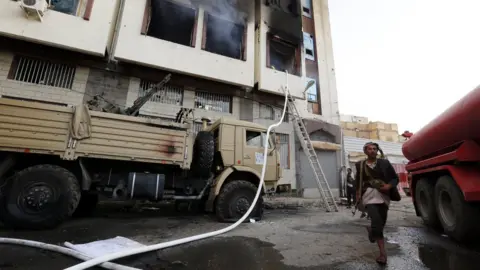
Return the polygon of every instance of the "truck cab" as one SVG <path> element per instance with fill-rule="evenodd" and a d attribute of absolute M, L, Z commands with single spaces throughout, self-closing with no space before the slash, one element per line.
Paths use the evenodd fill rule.
<path fill-rule="evenodd" d="M 255 123 L 223 117 L 214 122 L 212 125 L 204 130 L 214 135 L 214 164 L 213 169 L 215 177 L 212 185 L 210 189 L 209 197 L 206 208 L 210 211 L 215 212 L 220 221 L 225 221 L 231 219 L 238 219 L 247 208 L 246 201 L 247 197 L 252 199 L 260 182 L 261 175 L 264 159 L 264 143 L 268 140 L 267 161 L 264 183 L 262 190 L 262 195 L 270 190 L 275 190 L 277 182 L 282 176 L 282 169 L 280 166 L 280 158 L 274 138 L 275 133 L 271 133 L 270 139 L 266 135 L 266 127 Z M 227 193 L 233 193 L 233 190 L 238 190 L 238 193 L 244 197 L 235 203 L 235 198 L 231 198 L 231 201 L 226 202 L 224 197 L 230 197 Z M 234 208 L 237 210 L 225 210 L 224 204 L 228 205 L 228 208 Z M 261 209 L 258 209 L 257 216 L 261 216 Z M 262 198 L 259 198 L 259 206 L 263 202 Z"/>

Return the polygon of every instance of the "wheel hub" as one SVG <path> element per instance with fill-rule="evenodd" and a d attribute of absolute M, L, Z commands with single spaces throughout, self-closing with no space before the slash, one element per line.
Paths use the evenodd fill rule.
<path fill-rule="evenodd" d="M 448 192 L 444 191 L 440 192 L 439 204 L 440 204 L 439 211 L 443 221 L 445 222 L 447 226 L 454 226 L 455 224 L 455 213 L 452 204 L 452 200 Z"/>
<path fill-rule="evenodd" d="M 49 202 L 51 202 L 54 196 L 54 192 L 52 188 L 44 184 L 36 184 L 38 185 L 31 186 L 26 188 L 24 193 L 21 195 L 21 201 L 24 206 L 30 210 L 37 211 L 45 209 Z"/>
<path fill-rule="evenodd" d="M 246 198 L 242 197 L 243 198 L 239 198 L 236 203 L 236 209 L 237 213 L 243 214 L 247 212 L 250 206 L 250 204 L 248 200 Z"/>

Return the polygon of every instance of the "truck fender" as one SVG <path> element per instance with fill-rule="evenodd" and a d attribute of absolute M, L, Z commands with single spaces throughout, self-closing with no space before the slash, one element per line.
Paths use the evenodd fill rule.
<path fill-rule="evenodd" d="M 424 175 L 433 172 L 448 171 L 462 192 L 464 196 L 465 201 L 480 201 L 480 185 L 478 185 L 478 179 L 480 179 L 480 169 L 475 166 L 464 166 L 446 165 L 436 167 L 418 171 L 412 172 L 413 180 L 412 182 L 415 182 L 419 179 Z M 416 183 L 412 183 L 414 187 Z"/>
<path fill-rule="evenodd" d="M 249 167 L 243 166 L 231 166 L 226 169 L 215 178 L 210 190 L 206 206 L 206 210 L 210 212 L 213 211 L 214 203 L 216 196 L 219 194 L 224 183 L 228 178 L 231 175 L 236 172 L 246 172 L 251 173 L 257 177 L 260 181 L 261 175 L 257 171 Z M 266 187 L 264 182 L 262 190 L 262 194 L 266 192 Z M 244 179 L 247 180 L 249 179 Z"/>

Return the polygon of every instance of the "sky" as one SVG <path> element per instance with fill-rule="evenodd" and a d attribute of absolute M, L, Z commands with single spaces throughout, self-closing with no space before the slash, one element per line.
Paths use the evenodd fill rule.
<path fill-rule="evenodd" d="M 480 0 L 329 0 L 329 7 L 338 95 L 340 113 L 368 117 L 370 121 L 378 121 L 398 123 L 400 132 L 407 130 L 413 132 L 417 131 L 461 98 L 480 84 Z"/>

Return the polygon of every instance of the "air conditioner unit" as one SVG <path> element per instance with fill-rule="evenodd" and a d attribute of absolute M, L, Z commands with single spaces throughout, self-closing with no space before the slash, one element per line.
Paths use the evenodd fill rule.
<path fill-rule="evenodd" d="M 25 13 L 28 18 L 30 15 L 34 15 L 41 21 L 43 21 L 43 17 L 49 6 L 49 0 L 20 0 L 20 6 Z"/>

